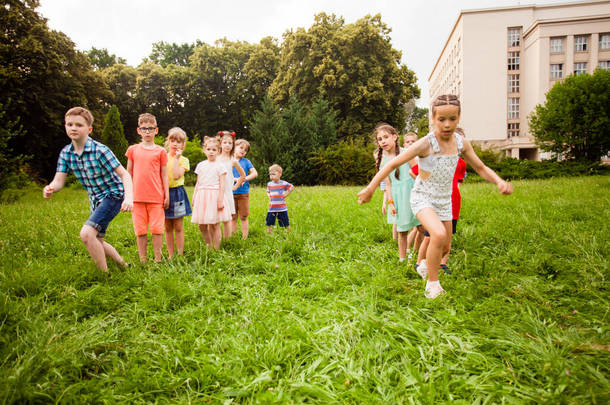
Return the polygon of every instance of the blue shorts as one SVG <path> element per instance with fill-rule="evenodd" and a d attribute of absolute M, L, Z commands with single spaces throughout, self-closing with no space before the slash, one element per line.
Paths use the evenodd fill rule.
<path fill-rule="evenodd" d="M 192 215 L 192 212 L 188 196 L 185 190 L 184 186 L 175 187 L 169 188 L 169 198 L 170 196 L 169 207 L 165 211 L 165 219 L 177 219 L 186 216 Z"/>
<path fill-rule="evenodd" d="M 274 226 L 277 218 L 279 226 L 282 227 L 288 227 L 289 225 L 289 220 L 287 211 L 283 211 L 279 212 L 268 212 L 267 214 L 266 221 L 266 225 L 269 226 Z"/>
<path fill-rule="evenodd" d="M 105 237 L 106 230 L 110 222 L 117 216 L 120 211 L 123 200 L 123 197 L 119 198 L 111 195 L 108 195 L 99 202 L 95 204 L 89 217 L 85 224 L 92 227 L 98 231 L 98 237 L 101 238 Z"/>

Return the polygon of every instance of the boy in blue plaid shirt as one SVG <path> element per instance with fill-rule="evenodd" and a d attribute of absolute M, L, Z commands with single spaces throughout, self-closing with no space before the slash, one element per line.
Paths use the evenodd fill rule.
<path fill-rule="evenodd" d="M 49 198 L 63 188 L 68 172 L 72 171 L 86 190 L 89 196 L 91 211 L 90 216 L 81 229 L 80 236 L 95 264 L 104 272 L 108 271 L 106 256 L 110 257 L 121 266 L 126 266 L 126 263 L 113 246 L 104 241 L 105 232 L 111 220 L 121 211 L 131 211 L 133 204 L 133 189 L 131 177 L 108 147 L 88 137 L 92 130 L 93 117 L 87 109 L 80 107 L 75 107 L 67 111 L 65 118 L 65 130 L 72 142 L 62 149 L 59 156 L 56 173 L 52 182 L 43 188 L 43 198 Z"/>

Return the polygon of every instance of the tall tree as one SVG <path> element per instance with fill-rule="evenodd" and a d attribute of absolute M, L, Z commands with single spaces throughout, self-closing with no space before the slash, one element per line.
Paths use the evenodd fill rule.
<path fill-rule="evenodd" d="M 126 60 L 113 54 L 111 55 L 106 48 L 99 49 L 92 47 L 87 53 L 90 63 L 93 68 L 97 70 L 103 69 L 117 64 L 126 64 Z"/>
<path fill-rule="evenodd" d="M 322 13 L 315 16 L 315 22 L 307 31 L 302 28 L 285 33 L 281 51 L 281 58 L 278 75 L 269 89 L 272 98 L 283 106 L 287 105 L 291 96 L 295 96 L 305 104 L 311 105 L 320 93 L 328 100 L 332 109 L 337 110 L 337 118 L 340 123 L 338 132 L 341 137 L 358 135 L 371 130 L 378 121 L 385 121 L 400 129 L 404 128 L 405 120 L 404 103 L 419 96 L 415 74 L 401 63 L 401 53 L 391 47 L 390 29 L 381 20 L 380 15 L 366 16 L 355 23 L 345 25 L 343 19 Z"/>
<path fill-rule="evenodd" d="M 63 125 L 64 114 L 71 107 L 78 105 L 87 107 L 98 117 L 103 105 L 103 99 L 108 96 L 108 89 L 100 76 L 92 70 L 87 56 L 83 53 L 75 50 L 75 44 L 63 33 L 49 30 L 44 19 L 35 10 L 39 5 L 38 0 L 8 0 L 0 9 L 0 101 L 5 107 L 8 118 L 15 119 L 19 117 L 24 131 L 10 140 L 10 146 L 16 155 L 35 155 L 38 159 L 33 159 L 30 164 L 43 177 L 50 178 L 55 170 L 57 154 L 67 142 Z"/>
<path fill-rule="evenodd" d="M 17 120 L 12 120 L 7 117 L 4 106 L 0 104 L 0 195 L 7 186 L 11 177 L 16 175 L 18 176 L 26 161 L 24 157 L 19 155 L 15 155 L 9 145 L 9 141 L 14 137 L 22 135 L 23 130 Z"/>
<path fill-rule="evenodd" d="M 557 82 L 547 94 L 545 104 L 537 106 L 529 118 L 530 130 L 541 149 L 563 155 L 567 158 L 592 161 L 598 161 L 610 151 L 610 71 L 598 69 L 592 75 L 588 74 L 569 75 L 564 81 Z"/>
<path fill-rule="evenodd" d="M 309 117 L 311 128 L 311 135 L 314 139 L 313 143 L 318 147 L 325 148 L 333 144 L 337 141 L 337 129 L 336 112 L 330 108 L 330 105 L 326 99 L 320 94 L 309 110 Z"/>
<path fill-rule="evenodd" d="M 166 67 L 172 64 L 179 66 L 188 66 L 190 57 L 192 56 L 196 47 L 203 45 L 202 41 L 198 40 L 194 43 L 190 44 L 186 43 L 180 44 L 172 43 L 170 44 L 163 41 L 153 43 L 153 48 L 151 53 L 149 56 L 149 60 L 156 64 Z"/>
<path fill-rule="evenodd" d="M 123 131 L 123 126 L 120 119 L 120 114 L 118 109 L 114 104 L 106 115 L 101 138 L 101 142 L 110 148 L 122 164 L 126 166 L 127 160 L 125 154 L 128 148 L 128 144 Z"/>
<path fill-rule="evenodd" d="M 290 150 L 291 152 L 290 138 L 286 129 L 280 112 L 276 104 L 269 97 L 265 97 L 261 105 L 261 109 L 255 112 L 252 120 L 250 123 L 250 132 L 252 143 L 253 141 L 251 156 L 256 167 L 260 167 L 263 174 L 271 164 L 276 163 L 286 169 L 290 163 Z M 260 181 L 264 181 L 265 176 L 259 176 Z"/>

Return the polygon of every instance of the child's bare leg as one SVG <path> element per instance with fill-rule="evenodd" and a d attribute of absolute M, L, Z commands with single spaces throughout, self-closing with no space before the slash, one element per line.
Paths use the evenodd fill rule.
<path fill-rule="evenodd" d="M 145 263 L 147 260 L 147 246 L 148 238 L 147 234 L 143 235 L 138 235 L 137 238 L 137 245 L 139 258 L 141 263 Z"/>
<path fill-rule="evenodd" d="M 240 217 L 241 223 L 242 240 L 243 239 L 247 239 L 249 232 L 249 220 L 247 216 L 245 217 Z"/>
<path fill-rule="evenodd" d="M 399 259 L 404 260 L 406 256 L 407 246 L 407 232 L 398 232 L 398 241 Z"/>
<path fill-rule="evenodd" d="M 108 243 L 103 238 L 97 237 L 101 244 L 102 243 L 105 255 L 112 258 L 115 262 L 121 266 L 126 266 L 127 263 L 125 261 L 114 247 Z"/>
<path fill-rule="evenodd" d="M 419 249 L 418 254 L 417 263 L 421 263 L 422 260 L 426 259 L 426 256 L 430 240 L 430 238 L 428 237 L 424 237 Z M 423 237 L 423 233 L 422 231 L 422 235 Z"/>
<path fill-rule="evenodd" d="M 199 229 L 201 233 L 202 237 L 202 238 L 206 244 L 207 247 L 210 247 L 210 242 L 208 230 L 208 225 L 206 224 L 199 224 Z"/>
<path fill-rule="evenodd" d="M 154 258 L 155 262 L 161 262 L 162 258 L 163 234 L 152 234 L 152 242 L 154 254 Z"/>
<path fill-rule="evenodd" d="M 419 226 L 416 229 L 416 235 L 413 249 L 416 250 L 420 250 L 422 243 L 424 239 L 424 231 L 423 227 Z"/>
<path fill-rule="evenodd" d="M 273 229 L 273 226 L 268 226 L 267 229 L 267 233 L 272 233 Z"/>
<path fill-rule="evenodd" d="M 407 239 L 407 244 L 406 249 L 409 250 L 413 250 L 414 246 L 415 236 L 416 238 L 417 229 L 418 228 L 414 227 L 408 232 Z"/>
<path fill-rule="evenodd" d="M 430 208 L 425 208 L 416 215 L 430 235 L 426 256 L 425 255 L 428 274 L 428 281 L 433 282 L 438 280 L 438 272 L 440 265 L 441 258 L 447 243 L 447 236 L 451 234 L 451 221 L 447 222 L 441 222 L 435 211 Z"/>
<path fill-rule="evenodd" d="M 208 225 L 208 227 L 212 244 L 212 248 L 215 249 L 219 249 L 220 247 L 222 237 L 221 228 L 220 230 L 220 225 L 219 223 L 217 224 L 212 224 Z"/>
<path fill-rule="evenodd" d="M 105 272 L 108 272 L 107 266 L 106 257 L 103 244 L 97 237 L 98 231 L 94 228 L 88 225 L 83 225 L 80 232 L 80 237 L 82 241 L 87 249 L 90 256 L 93 260 L 98 268 Z"/>
<path fill-rule="evenodd" d="M 166 242 L 168 253 L 169 258 L 171 259 L 174 255 L 174 220 L 172 219 L 165 219 L 165 232 Z"/>
<path fill-rule="evenodd" d="M 393 239 L 396 240 L 398 239 L 398 234 L 396 226 L 396 224 L 393 224 L 392 231 L 393 235 Z"/>
<path fill-rule="evenodd" d="M 224 221 L 226 222 L 222 222 L 222 237 L 224 237 L 226 239 L 230 238 L 230 237 L 232 234 L 232 226 L 231 221 Z"/>
<path fill-rule="evenodd" d="M 235 233 L 237 230 L 237 215 L 235 214 L 234 213 L 231 222 L 231 229 L 232 233 Z"/>
<path fill-rule="evenodd" d="M 175 239 L 176 247 L 178 255 L 183 255 L 184 251 L 185 238 L 184 231 L 183 218 L 173 219 L 173 227 L 175 234 Z"/>
<path fill-rule="evenodd" d="M 448 239 L 448 243 L 446 246 L 446 250 L 444 253 L 442 258 L 441 259 L 441 265 L 446 265 L 448 261 L 450 255 L 450 251 L 452 243 L 452 235 L 450 234 Z"/>

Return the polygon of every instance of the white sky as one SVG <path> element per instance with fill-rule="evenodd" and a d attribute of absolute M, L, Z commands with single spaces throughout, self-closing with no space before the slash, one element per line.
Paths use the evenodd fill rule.
<path fill-rule="evenodd" d="M 41 6 L 38 10 L 48 21 L 49 26 L 68 35 L 80 50 L 86 51 L 92 47 L 108 49 L 109 53 L 125 58 L 130 65 L 136 66 L 151 53 L 153 42 L 193 43 L 198 39 L 209 44 L 222 37 L 256 43 L 265 36 L 272 36 L 280 40 L 286 30 L 302 27 L 308 29 L 313 23 L 314 14 L 321 12 L 333 13 L 344 18 L 346 23 L 352 23 L 368 14 L 381 14 L 382 21 L 390 27 L 393 47 L 402 52 L 402 62 L 415 71 L 422 94 L 417 104 L 426 108 L 429 102 L 427 78 L 461 10 L 531 4 L 557 3 L 557 0 L 458 0 L 264 0 L 227 0 L 223 1 L 189 0 L 41 0 Z"/>

